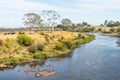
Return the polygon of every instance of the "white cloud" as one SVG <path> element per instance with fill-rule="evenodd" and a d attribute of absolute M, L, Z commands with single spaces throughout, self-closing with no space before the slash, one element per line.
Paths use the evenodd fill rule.
<path fill-rule="evenodd" d="M 24 14 L 28 12 L 40 12 L 41 10 L 48 9 L 46 10 L 51 9 L 53 9 L 54 11 L 55 7 L 49 5 L 44 3 L 39 3 L 33 2 L 26 0 L 3 0 L 1 1 L 0 2 L 0 11 L 1 9 L 0 16 L 0 28 L 2 24 L 2 26 L 10 27 L 8 26 L 14 26 L 12 25 L 19 27 L 20 26 L 24 26 L 22 24 L 22 20 L 21 20 Z"/>
<path fill-rule="evenodd" d="M 50 9 L 55 10 L 60 13 L 62 13 L 60 14 L 64 17 L 71 17 L 73 18 L 74 16 L 74 19 L 80 17 L 84 17 L 86 18 L 90 16 L 90 14 L 95 14 L 97 15 L 101 13 L 99 12 L 104 13 L 104 11 L 109 10 L 116 9 L 120 9 L 120 0 L 113 0 L 115 1 L 111 0 L 75 0 L 71 2 L 69 0 L 67 5 L 67 1 L 65 1 L 66 5 L 59 5 L 59 6 L 48 3 L 43 1 L 44 2 L 38 2 L 27 0 L 1 0 L 0 3 L 0 26 L 3 25 L 8 27 L 10 26 L 8 25 L 23 26 L 22 24 L 22 20 L 21 19 L 25 13 L 30 12 L 35 12 L 41 14 L 39 13 L 43 10 L 49 10 L 47 9 L 52 10 Z M 64 3 L 65 2 L 61 2 L 65 0 L 58 0 L 58 2 Z M 9 21 L 9 25 L 8 24 Z"/>

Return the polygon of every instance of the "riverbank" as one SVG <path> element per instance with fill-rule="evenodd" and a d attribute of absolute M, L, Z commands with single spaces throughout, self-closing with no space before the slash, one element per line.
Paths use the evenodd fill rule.
<path fill-rule="evenodd" d="M 0 68 L 11 68 L 18 64 L 27 63 L 33 64 L 35 62 L 43 63 L 45 59 L 52 57 L 60 56 L 62 55 L 66 55 L 70 54 L 71 51 L 78 46 L 86 43 L 91 41 L 95 39 L 96 38 L 92 35 L 87 34 L 83 33 L 73 32 L 61 31 L 57 31 L 55 32 L 44 32 L 29 34 L 26 33 L 21 35 L 17 34 L 11 35 L 4 35 L 0 35 L 1 36 L 0 43 L 1 41 L 0 48 L 1 48 L 0 51 Z M 2 36 L 3 36 L 3 40 L 2 37 Z M 28 44 L 29 43 L 31 44 Z"/>
<path fill-rule="evenodd" d="M 116 33 L 110 33 L 106 34 L 106 33 L 102 35 L 107 36 L 117 37 L 120 37 L 120 34 Z"/>

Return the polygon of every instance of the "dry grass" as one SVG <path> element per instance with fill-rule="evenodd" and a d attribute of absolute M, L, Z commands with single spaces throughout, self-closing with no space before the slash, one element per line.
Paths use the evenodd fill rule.
<path fill-rule="evenodd" d="M 44 31 L 44 32 L 29 34 L 27 31 L 25 34 L 33 39 L 34 39 L 34 43 L 33 45 L 41 44 L 45 44 L 45 49 L 43 50 L 47 51 L 52 50 L 55 46 L 59 39 L 63 38 L 65 39 L 69 39 L 67 40 L 71 39 L 69 40 L 73 39 L 79 35 L 77 34 L 80 34 L 79 32 L 72 32 L 62 31 L 48 32 Z M 16 40 L 16 42 L 11 42 L 15 44 L 10 46 L 12 47 L 8 48 L 4 47 L 6 46 L 1 46 L 0 48 L 2 48 L 1 52 L 0 53 L 1 54 L 0 57 L 7 56 L 11 56 L 9 55 L 14 56 L 16 56 L 20 55 L 18 56 L 27 55 L 29 52 L 27 50 L 28 47 L 24 47 L 19 45 L 18 43 L 17 45 L 17 40 L 18 32 L 17 34 L 13 34 L 12 36 L 12 34 L 6 35 L 5 36 L 4 31 L 1 35 L 0 33 L 0 40 L 4 41 L 3 42 L 3 43 L 7 43 L 6 42 L 7 39 Z M 47 43 L 45 38 L 46 34 L 48 39 L 49 39 L 49 43 Z M 87 36 L 87 35 L 83 33 L 81 33 L 81 35 L 85 36 L 86 38 Z M 41 34 L 42 33 L 44 34 Z"/>
<path fill-rule="evenodd" d="M 109 32 L 112 27 L 95 27 L 95 30 L 93 31 L 98 31 L 98 29 L 102 29 L 100 30 L 105 31 Z M 117 27 L 114 27 L 114 29 L 117 29 Z"/>
<path fill-rule="evenodd" d="M 73 32 L 61 31 L 49 32 L 45 31 L 43 32 L 35 33 L 35 32 L 31 34 L 28 33 L 30 32 L 25 32 L 26 35 L 30 37 L 34 40 L 34 42 L 31 46 L 27 46 L 21 45 L 17 42 L 17 36 L 20 34 L 16 33 L 18 34 L 13 34 L 5 35 L 3 31 L 3 33 L 0 33 L 0 41 L 1 39 L 0 44 L 0 63 L 2 60 L 6 62 L 6 58 L 8 62 L 10 58 L 14 60 L 15 61 L 17 61 L 16 58 L 18 59 L 22 58 L 20 59 L 27 59 L 34 58 L 34 56 L 40 57 L 45 56 L 42 54 L 44 54 L 48 57 L 52 57 L 57 55 L 63 52 L 64 51 L 56 50 L 55 48 L 57 43 L 61 41 L 61 40 L 65 41 L 69 40 L 68 41 L 70 40 L 71 42 L 75 42 L 71 40 L 75 40 L 78 36 L 79 33 L 81 35 L 79 36 L 85 37 L 87 40 L 87 37 L 90 38 L 90 36 L 86 34 L 78 32 Z M 43 51 L 38 51 L 38 50 L 34 53 L 30 52 L 29 49 L 29 48 L 33 46 L 37 46 L 38 44 L 41 45 L 39 44 L 44 44 L 44 48 Z M 72 49 L 65 48 L 65 53 L 67 50 L 67 52 L 71 50 Z M 88 40 L 85 41 L 88 42 L 89 38 Z"/>
<path fill-rule="evenodd" d="M 72 38 L 74 37 L 72 36 L 76 36 L 80 33 L 76 32 L 73 32 L 61 31 L 50 32 L 44 31 L 43 33 L 48 35 L 50 37 L 55 36 L 56 38 L 63 37 L 67 39 Z M 28 32 L 24 33 L 29 36 L 35 40 L 44 42 L 45 41 L 44 36 L 45 35 L 40 35 L 40 33 L 36 33 L 30 34 Z M 0 39 L 3 40 L 7 39 L 8 38 L 12 39 L 16 39 L 18 35 L 18 33 L 16 34 L 10 35 L 12 34 L 8 35 L 4 35 L 3 33 L 1 34 L 0 35 Z"/>

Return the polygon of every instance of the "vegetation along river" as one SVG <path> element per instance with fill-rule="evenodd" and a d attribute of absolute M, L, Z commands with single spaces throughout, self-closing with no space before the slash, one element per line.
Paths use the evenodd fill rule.
<path fill-rule="evenodd" d="M 89 43 L 83 45 L 75 49 L 71 55 L 63 57 L 57 58 L 51 58 L 47 60 L 46 60 L 44 65 L 36 65 L 30 66 L 29 64 L 25 65 L 19 65 L 17 66 L 13 69 L 9 69 L 1 70 L 0 73 L 0 80 L 120 80 L 120 48 L 118 44 L 116 43 L 120 38 L 107 36 L 103 36 L 95 33 L 96 38 L 97 39 Z M 54 70 L 57 74 L 53 76 L 43 77 L 35 77 L 35 73 L 34 72 L 30 72 L 28 73 L 24 71 L 29 68 L 33 68 L 43 70 Z"/>

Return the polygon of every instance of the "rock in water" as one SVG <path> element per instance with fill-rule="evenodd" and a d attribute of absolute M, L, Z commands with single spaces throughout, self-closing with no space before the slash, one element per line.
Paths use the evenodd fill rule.
<path fill-rule="evenodd" d="M 35 73 L 35 77 L 44 77 L 56 75 L 56 72 L 52 70 L 41 70 Z"/>

